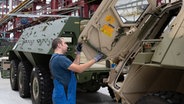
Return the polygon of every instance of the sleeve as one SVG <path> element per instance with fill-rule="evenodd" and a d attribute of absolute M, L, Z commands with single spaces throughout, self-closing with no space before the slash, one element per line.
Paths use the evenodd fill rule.
<path fill-rule="evenodd" d="M 68 69 L 68 68 L 72 63 L 72 61 L 65 56 L 61 58 L 60 58 L 59 62 L 62 63 L 59 65 L 61 65 L 65 68 L 63 69 Z"/>

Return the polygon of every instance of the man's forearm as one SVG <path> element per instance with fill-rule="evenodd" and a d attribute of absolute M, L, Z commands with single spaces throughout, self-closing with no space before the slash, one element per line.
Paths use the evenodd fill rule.
<path fill-rule="evenodd" d="M 77 54 L 75 58 L 74 63 L 79 65 L 80 63 L 80 54 Z"/>

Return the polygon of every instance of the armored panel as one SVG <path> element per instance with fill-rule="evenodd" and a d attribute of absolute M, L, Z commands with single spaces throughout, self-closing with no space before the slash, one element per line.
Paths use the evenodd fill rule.
<path fill-rule="evenodd" d="M 28 28 L 25 29 L 22 34 L 18 41 L 13 48 L 13 50 L 20 51 L 28 52 L 39 53 L 46 54 L 50 51 L 52 42 L 54 38 L 59 37 L 59 34 L 60 36 L 62 30 L 68 19 L 68 17 L 67 17 L 53 21 L 51 21 L 44 23 Z"/>
<path fill-rule="evenodd" d="M 134 34 L 140 32 L 136 27 L 136 23 L 141 16 L 147 12 L 147 11 L 152 7 L 148 5 L 148 1 L 145 0 L 141 1 L 144 5 L 143 8 L 139 9 L 139 15 L 137 15 L 136 19 L 128 19 L 129 15 L 122 11 L 121 11 L 123 7 L 125 12 L 126 10 L 125 6 L 129 4 L 127 1 L 115 0 L 110 0 L 108 1 L 104 0 L 99 7 L 82 32 L 78 40 L 80 42 L 84 43 L 83 46 L 83 51 L 86 56 L 88 59 L 92 59 L 99 51 L 107 56 L 106 59 L 109 59 L 117 57 L 126 57 L 126 56 L 131 48 L 133 48 L 133 46 L 137 40 L 138 38 L 138 34 Z M 136 2 L 131 2 L 132 6 Z"/>
<path fill-rule="evenodd" d="M 163 40 L 162 41 L 157 47 L 157 49 L 156 49 L 152 59 L 153 62 L 162 63 L 162 62 L 166 56 L 165 56 L 169 48 L 170 48 L 173 41 L 175 37 L 177 38 L 179 37 L 175 35 L 182 34 L 183 28 L 183 19 L 184 11 L 180 11 L 180 12 L 176 18 L 172 23 L 163 34 L 162 36 Z M 173 57 L 170 56 L 172 56 L 174 56 L 170 54 L 168 58 L 167 56 L 168 59 L 170 57 L 170 60 L 167 61 L 170 61 L 172 64 L 171 60 L 173 60 Z M 179 46 L 175 46 L 176 48 L 180 48 Z M 174 53 L 177 52 L 173 50 Z M 182 44 L 177 44 L 180 45 Z"/>
<path fill-rule="evenodd" d="M 170 46 L 162 62 L 163 65 L 176 66 L 180 67 L 184 67 L 184 63 L 183 65 L 184 59 L 184 46 L 183 48 L 184 40 L 184 33 L 183 35 L 184 27 L 184 19 L 182 19 L 183 21 L 181 22 L 182 24 L 179 28 L 177 33 Z"/>

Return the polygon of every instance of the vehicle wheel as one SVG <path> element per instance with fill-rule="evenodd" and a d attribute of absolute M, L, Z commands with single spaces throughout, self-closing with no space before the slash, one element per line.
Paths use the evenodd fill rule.
<path fill-rule="evenodd" d="M 18 83 L 19 95 L 24 98 L 29 97 L 30 97 L 30 84 L 29 86 L 30 80 L 31 71 L 32 67 L 26 62 L 20 62 L 18 68 Z"/>
<path fill-rule="evenodd" d="M 96 83 L 93 81 L 87 81 L 89 82 L 81 83 L 77 83 L 77 89 L 83 91 L 91 93 L 96 92 L 100 89 L 101 86 L 97 83 Z"/>
<path fill-rule="evenodd" d="M 31 95 L 32 103 L 35 104 L 52 104 L 52 95 L 53 85 L 52 80 L 50 74 L 50 72 L 43 68 L 39 67 L 35 68 L 34 68 L 31 74 Z"/>
<path fill-rule="evenodd" d="M 91 93 L 96 92 L 100 89 L 101 86 L 99 85 L 100 84 L 94 81 L 90 81 L 88 82 L 87 82 L 83 84 L 84 88 L 86 91 Z"/>
<path fill-rule="evenodd" d="M 87 92 L 94 93 L 92 92 L 96 92 L 100 89 L 100 85 L 94 85 L 96 84 L 92 85 L 91 87 L 87 88 Z"/>
<path fill-rule="evenodd" d="M 10 79 L 11 89 L 14 90 L 18 90 L 18 63 L 20 63 L 16 60 L 11 60 L 10 65 Z"/>
<path fill-rule="evenodd" d="M 160 92 L 147 94 L 147 95 L 142 97 L 141 99 L 136 102 L 136 104 L 184 104 L 184 95 L 176 92 L 163 91 L 165 92 Z"/>

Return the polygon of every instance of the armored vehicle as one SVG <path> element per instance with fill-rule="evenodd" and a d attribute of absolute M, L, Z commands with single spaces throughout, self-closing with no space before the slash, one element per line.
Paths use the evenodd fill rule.
<path fill-rule="evenodd" d="M 3 69 L 2 65 L 3 67 L 2 63 L 3 65 L 2 60 L 7 60 L 8 62 L 9 49 L 10 51 L 13 46 L 14 42 L 4 37 L 1 37 L 0 42 L 0 69 Z"/>
<path fill-rule="evenodd" d="M 80 26 L 81 17 L 77 17 L 61 16 L 60 18 L 49 21 L 44 22 L 24 29 L 20 37 L 12 49 L 9 54 L 9 60 L 11 61 L 10 68 L 10 76 L 11 88 L 14 90 L 19 90 L 20 97 L 27 97 L 31 96 L 33 104 L 52 104 L 51 96 L 52 94 L 52 90 L 53 86 L 49 68 L 49 62 L 51 55 L 54 52 L 51 48 L 52 40 L 57 37 L 61 37 L 64 38 L 68 45 L 68 51 L 66 54 L 69 59 L 74 60 L 75 54 L 75 47 L 77 43 L 77 40 L 81 31 Z M 93 70 L 89 69 L 89 70 L 81 74 L 76 74 L 78 81 L 78 87 L 83 90 L 90 92 L 94 92 L 98 90 L 102 86 L 106 86 L 103 82 L 103 78 L 105 77 L 107 78 L 109 73 L 109 69 L 106 69 L 104 65 L 104 67 L 98 67 L 92 68 Z"/>
<path fill-rule="evenodd" d="M 14 42 L 12 41 L 11 43 L 11 40 L 7 39 L 3 37 L 0 39 L 0 57 L 5 56 L 3 57 L 8 56 L 8 52 L 13 46 Z"/>
<path fill-rule="evenodd" d="M 13 44 L 13 42 L 9 42 L 11 41 L 4 37 L 1 37 L 0 42 L 0 64 L 1 78 L 9 78 L 10 76 L 10 69 L 9 71 L 10 67 L 10 63 L 8 59 L 8 51 L 12 48 Z"/>
<path fill-rule="evenodd" d="M 116 99 L 123 104 L 183 104 L 184 102 L 184 51 L 183 53 L 184 47 L 183 48 L 184 40 L 184 4 L 183 0 L 103 0 L 103 1 L 81 34 L 78 41 L 83 43 L 83 51 L 89 60 L 98 52 L 102 53 L 107 57 L 103 60 L 110 60 L 112 65 L 115 64 L 114 70 L 111 70 L 107 81 L 109 86 L 112 88 Z"/>

